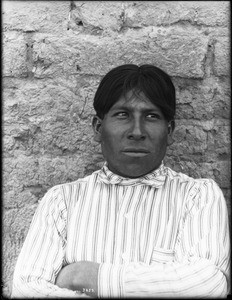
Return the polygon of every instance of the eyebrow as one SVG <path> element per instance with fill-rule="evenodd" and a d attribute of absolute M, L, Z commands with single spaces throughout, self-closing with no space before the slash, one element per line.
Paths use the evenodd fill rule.
<path fill-rule="evenodd" d="M 117 106 L 117 105 L 113 107 L 112 106 L 111 111 L 120 110 L 131 110 L 131 107 L 129 107 L 125 105 L 121 105 Z M 161 109 L 157 107 L 158 108 L 154 107 L 155 108 L 151 107 L 153 108 L 145 108 L 141 110 L 144 112 L 157 112 L 162 113 Z"/>

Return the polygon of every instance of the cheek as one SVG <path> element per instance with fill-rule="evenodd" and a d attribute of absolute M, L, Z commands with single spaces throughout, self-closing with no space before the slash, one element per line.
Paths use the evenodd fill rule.
<path fill-rule="evenodd" d="M 159 142 L 163 142 L 167 141 L 168 137 L 168 132 L 166 128 L 160 127 L 156 127 L 155 129 L 153 128 L 152 132 L 150 129 L 150 133 L 149 135 L 151 139 L 155 142 L 155 141 L 161 143 Z"/>
<path fill-rule="evenodd" d="M 110 151 L 114 151 L 120 143 L 119 144 L 119 139 L 117 135 L 111 128 L 107 128 L 109 129 L 104 129 L 102 132 L 101 139 L 101 143 L 103 152 Z"/>
<path fill-rule="evenodd" d="M 109 124 L 105 124 L 105 125 L 102 129 L 101 137 L 102 135 L 102 140 L 106 145 L 106 143 L 115 144 L 113 143 L 117 144 L 117 141 L 121 140 L 123 136 L 124 128 L 120 128 L 122 127 L 117 125 L 119 124 L 110 123 L 112 124 L 107 123 Z"/>
<path fill-rule="evenodd" d="M 152 136 L 152 143 L 154 147 L 153 148 L 154 152 L 159 151 L 165 150 L 168 144 L 168 134 L 165 132 L 160 133 L 162 132 L 158 133 L 157 134 Z"/>

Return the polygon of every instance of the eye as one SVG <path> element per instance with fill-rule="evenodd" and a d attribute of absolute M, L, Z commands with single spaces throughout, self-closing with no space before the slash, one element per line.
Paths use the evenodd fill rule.
<path fill-rule="evenodd" d="M 159 114 L 155 113 L 150 113 L 146 115 L 146 118 L 150 120 L 162 119 L 161 118 L 161 116 Z"/>
<path fill-rule="evenodd" d="M 124 119 L 128 117 L 128 113 L 123 111 L 119 112 L 118 112 L 114 114 L 114 116 L 120 119 Z"/>

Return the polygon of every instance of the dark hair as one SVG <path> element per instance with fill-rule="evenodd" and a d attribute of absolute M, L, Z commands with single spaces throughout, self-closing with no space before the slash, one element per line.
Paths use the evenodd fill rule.
<path fill-rule="evenodd" d="M 129 91 L 139 92 L 143 92 L 146 97 L 153 103 L 160 108 L 166 120 L 170 121 L 174 119 L 176 106 L 175 88 L 169 75 L 159 68 L 152 65 L 143 65 L 139 66 L 132 64 L 126 64 L 115 68 L 108 72 L 102 79 L 96 92 L 94 99 L 94 108 L 97 114 L 97 116 L 103 119 L 105 115 L 116 102 Z"/>

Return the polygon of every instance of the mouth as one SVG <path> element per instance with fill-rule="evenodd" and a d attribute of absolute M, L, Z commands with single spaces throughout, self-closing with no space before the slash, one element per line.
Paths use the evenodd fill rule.
<path fill-rule="evenodd" d="M 143 157 L 148 155 L 149 153 L 150 152 L 144 149 L 125 149 L 122 151 L 125 155 L 133 157 Z"/>

